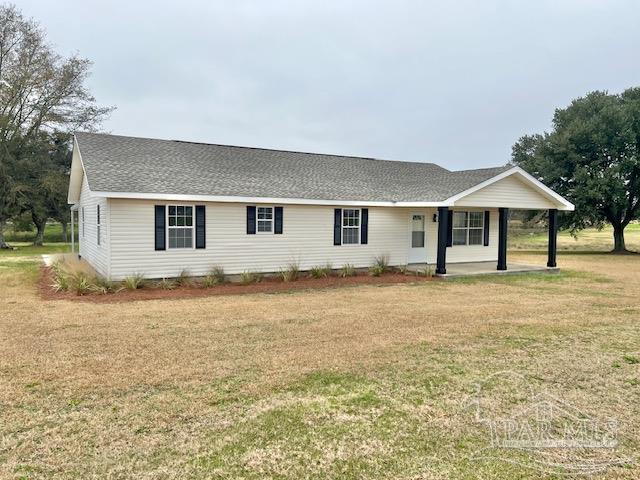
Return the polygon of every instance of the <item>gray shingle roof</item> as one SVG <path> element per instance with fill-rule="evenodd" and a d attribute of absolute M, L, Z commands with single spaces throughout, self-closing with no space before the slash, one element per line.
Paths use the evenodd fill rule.
<path fill-rule="evenodd" d="M 484 169 L 452 172 L 432 163 L 403 162 L 365 158 L 174 141 L 89 133 L 76 133 L 76 139 L 80 150 L 90 189 L 94 191 L 169 194 L 292 198 L 320 200 L 418 202 L 431 202 L 442 201 L 510 168 L 506 166 Z"/>

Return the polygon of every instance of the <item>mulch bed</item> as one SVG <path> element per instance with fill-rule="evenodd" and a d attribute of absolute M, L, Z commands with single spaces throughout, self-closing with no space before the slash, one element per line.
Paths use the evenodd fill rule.
<path fill-rule="evenodd" d="M 220 295 L 235 295 L 261 293 L 273 293 L 304 290 L 311 290 L 366 285 L 381 285 L 419 283 L 441 280 L 439 278 L 411 275 L 406 275 L 395 272 L 386 273 L 378 277 L 371 276 L 366 273 L 359 273 L 355 276 L 342 278 L 337 276 L 331 276 L 323 278 L 302 277 L 292 282 L 286 282 L 276 277 L 266 277 L 260 282 L 247 285 L 236 283 L 227 283 L 209 288 L 203 288 L 198 286 L 178 287 L 172 290 L 165 290 L 151 286 L 136 290 L 122 290 L 116 293 L 104 294 L 91 293 L 84 295 L 78 295 L 72 292 L 57 292 L 52 288 L 53 280 L 53 273 L 50 268 L 42 266 L 38 286 L 38 290 L 41 297 L 45 300 L 67 300 L 100 303 L 116 303 L 146 300 L 171 299 L 179 299 Z"/>

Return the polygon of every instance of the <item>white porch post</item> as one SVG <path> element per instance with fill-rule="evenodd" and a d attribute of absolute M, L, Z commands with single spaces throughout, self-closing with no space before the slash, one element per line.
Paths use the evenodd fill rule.
<path fill-rule="evenodd" d="M 75 239 L 74 218 L 74 210 L 72 207 L 70 210 L 71 216 L 71 220 L 70 224 L 71 230 L 71 253 L 75 253 Z"/>

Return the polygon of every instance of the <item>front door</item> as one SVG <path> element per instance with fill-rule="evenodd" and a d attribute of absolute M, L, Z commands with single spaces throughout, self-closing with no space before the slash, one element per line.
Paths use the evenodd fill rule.
<path fill-rule="evenodd" d="M 414 213 L 410 215 L 410 243 L 408 259 L 408 263 L 426 263 L 426 257 L 425 220 L 425 215 Z"/>

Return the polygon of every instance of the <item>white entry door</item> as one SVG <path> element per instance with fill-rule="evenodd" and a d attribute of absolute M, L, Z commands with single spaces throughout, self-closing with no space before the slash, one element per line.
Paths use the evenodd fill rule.
<path fill-rule="evenodd" d="M 424 214 L 411 213 L 410 218 L 410 230 L 408 263 L 426 263 L 426 236 L 425 228 L 426 220 Z"/>

